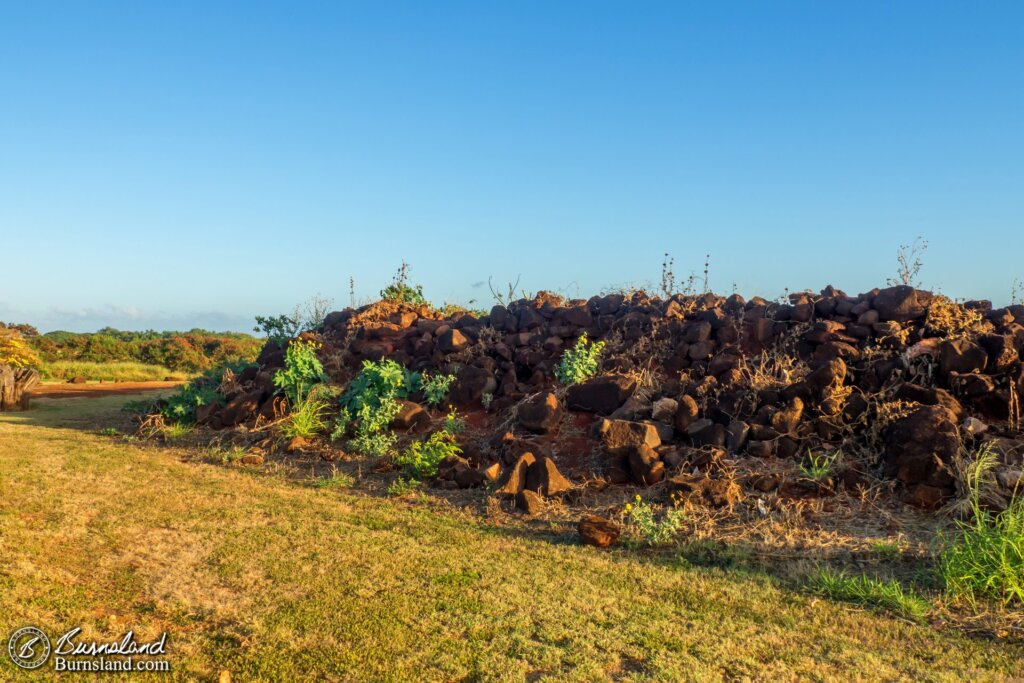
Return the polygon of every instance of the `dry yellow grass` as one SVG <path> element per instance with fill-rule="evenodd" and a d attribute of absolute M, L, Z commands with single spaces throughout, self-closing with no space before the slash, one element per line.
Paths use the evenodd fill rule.
<path fill-rule="evenodd" d="M 44 402 L 28 413 L 0 417 L 0 637 L 27 623 L 55 633 L 80 624 L 88 634 L 113 638 L 132 628 L 143 638 L 167 629 L 174 680 L 214 680 L 225 669 L 237 680 L 578 680 L 994 680 L 1024 675 L 1024 646 L 977 640 L 796 593 L 757 573 L 688 567 L 669 557 L 579 546 L 570 528 L 505 529 L 429 496 L 392 500 L 341 487 L 315 487 L 243 467 L 226 467 L 189 460 L 187 451 L 138 445 L 95 433 L 118 422 L 121 397 Z M 32 680 L 0 657 L 0 680 Z M 42 670 L 36 679 L 57 678 Z"/>

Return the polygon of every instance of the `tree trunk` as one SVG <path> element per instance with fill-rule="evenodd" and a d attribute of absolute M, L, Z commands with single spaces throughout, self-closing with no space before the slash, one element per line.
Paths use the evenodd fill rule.
<path fill-rule="evenodd" d="M 28 368 L 15 368 L 0 364 L 0 411 L 9 411 L 24 410 L 28 408 L 28 391 L 38 383 L 40 378 L 38 371 Z"/>

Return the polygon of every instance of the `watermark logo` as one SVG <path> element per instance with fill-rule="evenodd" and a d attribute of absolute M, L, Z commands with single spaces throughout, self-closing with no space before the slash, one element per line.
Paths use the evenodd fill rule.
<path fill-rule="evenodd" d="M 40 629 L 33 627 L 24 627 L 14 632 L 8 643 L 8 653 L 13 662 L 21 668 L 30 670 L 40 668 L 48 659 L 52 650 L 48 637 Z"/>
<path fill-rule="evenodd" d="M 83 638 L 81 627 L 75 627 L 60 636 L 53 644 L 43 631 L 35 627 L 24 627 L 14 632 L 8 642 L 8 653 L 15 665 L 28 670 L 38 669 L 51 660 L 53 670 L 60 672 L 117 672 L 170 671 L 170 665 L 167 659 L 167 633 L 163 632 L 157 639 L 140 643 L 131 629 L 118 640 L 108 641 Z"/>

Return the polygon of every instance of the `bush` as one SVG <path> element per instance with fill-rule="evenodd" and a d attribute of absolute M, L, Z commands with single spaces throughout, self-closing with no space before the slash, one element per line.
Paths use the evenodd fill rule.
<path fill-rule="evenodd" d="M 367 455 L 384 456 L 390 452 L 397 437 L 388 431 L 388 427 L 400 409 L 397 399 L 404 398 L 420 388 L 420 377 L 418 373 L 411 372 L 393 360 L 383 360 L 378 362 L 364 361 L 362 370 L 351 382 L 340 400 L 342 408 L 333 438 L 341 437 L 350 422 L 357 421 L 356 433 L 351 444 L 356 451 Z"/>
<path fill-rule="evenodd" d="M 444 430 L 431 434 L 427 440 L 414 442 L 398 456 L 394 458 L 395 464 L 403 468 L 406 474 L 416 479 L 428 478 L 437 476 L 439 464 L 447 458 L 458 456 L 462 451 L 455 440 L 454 435 Z"/>
<path fill-rule="evenodd" d="M 313 387 L 327 379 L 323 367 L 316 354 L 321 345 L 311 341 L 295 340 L 289 343 L 285 356 L 285 367 L 276 372 L 273 380 L 276 387 L 283 391 L 288 400 L 290 407 L 295 408 L 301 405 Z"/>
<path fill-rule="evenodd" d="M 21 333 L 17 330 L 4 327 L 0 329 L 0 365 L 6 365 L 20 368 L 36 366 L 40 365 L 40 359 Z"/>
<path fill-rule="evenodd" d="M 555 375 L 562 384 L 569 385 L 580 383 L 595 375 L 598 368 L 598 360 L 605 346 L 604 342 L 589 343 L 585 333 L 580 336 L 574 347 L 565 351 L 559 364 L 555 369 Z"/>
<path fill-rule="evenodd" d="M 363 361 L 362 371 L 349 383 L 348 388 L 341 398 L 342 405 L 354 415 L 361 413 L 365 407 L 378 408 L 386 399 L 405 398 L 420 388 L 421 379 L 419 374 L 408 370 L 393 360 L 388 359 L 377 362 Z"/>

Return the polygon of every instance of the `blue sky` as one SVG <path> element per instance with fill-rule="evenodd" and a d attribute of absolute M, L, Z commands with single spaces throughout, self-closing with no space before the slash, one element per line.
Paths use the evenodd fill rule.
<path fill-rule="evenodd" d="M 953 296 L 1008 302 L 1014 278 L 1024 278 L 1024 3 L 920 3 L 630 3 L 590 2 L 244 2 L 0 2 L 0 319 L 26 321 L 47 329 L 214 327 L 248 329 L 253 315 L 279 312 L 318 292 L 347 305 L 351 276 L 361 300 L 382 289 L 403 257 L 432 300 L 491 304 L 486 279 L 585 296 L 612 285 L 658 281 L 662 253 L 674 254 L 677 273 L 698 270 L 710 252 L 712 288 L 768 296 L 831 284 L 854 293 L 881 285 L 894 271 L 896 247 L 921 235 L 930 240 L 921 279 Z"/>

